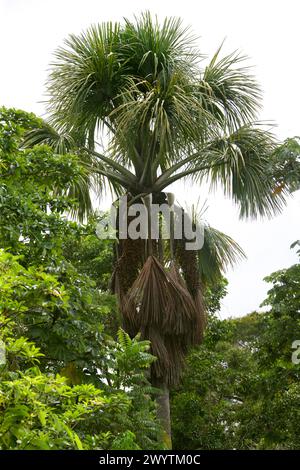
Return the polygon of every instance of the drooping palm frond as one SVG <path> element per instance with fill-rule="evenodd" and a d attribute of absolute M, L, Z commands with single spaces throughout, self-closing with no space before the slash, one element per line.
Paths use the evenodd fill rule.
<path fill-rule="evenodd" d="M 71 216 L 76 218 L 82 222 L 93 209 L 92 198 L 91 200 L 93 187 L 97 193 L 102 191 L 104 181 L 96 180 L 95 176 L 88 170 L 88 165 L 92 164 L 91 157 L 84 153 L 79 160 L 82 165 L 82 172 L 79 176 L 68 188 L 63 190 L 66 194 L 68 198 L 76 202 L 76 206 L 74 206 L 71 212 Z M 55 153 L 64 154 L 73 153 L 77 152 L 79 147 L 83 144 L 83 136 L 62 130 L 58 131 L 46 121 L 42 120 L 39 128 L 33 129 L 25 135 L 22 145 L 25 149 L 41 144 L 45 144 L 52 148 Z M 60 187 L 60 192 L 63 191 Z"/>
<path fill-rule="evenodd" d="M 137 277 L 140 269 L 142 267 L 145 256 L 145 242 L 140 238 L 133 240 L 129 238 L 124 240 L 119 240 L 118 247 L 118 257 L 115 268 L 113 278 L 118 278 L 118 285 L 120 300 L 123 302 L 126 294 L 133 284 Z M 115 291 L 114 286 L 112 286 L 114 292 Z"/>
<path fill-rule="evenodd" d="M 205 225 L 204 230 L 204 243 L 201 249 L 198 253 L 198 262 L 199 272 L 202 282 L 206 284 L 209 283 L 213 283 L 220 279 L 228 267 L 231 267 L 247 256 L 242 249 L 231 237 L 216 229 L 208 225 Z"/>
<path fill-rule="evenodd" d="M 125 310 L 128 318 L 140 328 L 149 324 L 164 327 L 164 331 L 169 333 L 180 334 L 186 333 L 188 329 L 187 324 L 192 318 L 195 313 L 193 303 L 190 296 L 183 286 L 170 277 L 155 257 L 150 256 L 144 265 L 138 277 L 128 293 Z"/>
<path fill-rule="evenodd" d="M 239 209 L 241 217 L 250 217 L 265 216 L 270 217 L 279 212 L 280 212 L 285 202 L 285 193 L 274 195 L 274 182 L 270 179 L 266 173 L 270 163 L 275 146 L 274 138 L 270 133 L 258 127 L 254 127 L 245 125 L 229 136 L 218 142 L 220 146 L 222 157 L 221 164 L 214 164 L 209 172 L 209 175 L 213 185 L 222 184 L 225 194 L 233 199 Z"/>
<path fill-rule="evenodd" d="M 33 147 L 34 145 L 45 144 L 49 146 L 57 153 L 62 154 L 66 154 L 75 149 L 78 145 L 73 136 L 69 132 L 59 131 L 57 130 L 47 122 L 43 120 L 40 127 L 32 130 L 26 134 L 24 139 L 23 146 L 26 148 Z"/>
<path fill-rule="evenodd" d="M 84 171 L 68 190 L 67 196 L 76 202 L 76 205 L 72 211 L 72 216 L 82 221 L 93 211 L 92 199 L 95 199 L 110 189 L 111 195 L 120 195 L 122 191 L 121 188 L 127 190 L 134 185 L 134 176 L 125 168 L 113 160 L 98 152 L 92 148 L 86 147 L 87 144 L 84 133 L 81 129 L 77 130 L 73 128 L 68 131 L 63 129 L 59 130 L 43 119 L 39 128 L 34 129 L 26 134 L 22 146 L 28 148 L 41 144 L 46 144 L 59 154 L 76 154 L 81 165 Z"/>
<path fill-rule="evenodd" d="M 199 199 L 197 204 L 192 206 L 187 206 L 185 210 L 185 218 L 188 219 L 194 231 L 199 226 L 198 235 L 203 237 L 201 249 L 187 249 L 186 243 L 188 240 L 184 238 L 176 240 L 176 256 L 183 273 L 187 285 L 192 295 L 195 296 L 199 289 L 203 291 L 203 285 L 214 283 L 220 279 L 225 273 L 228 268 L 232 267 L 246 256 L 242 248 L 231 237 L 212 227 L 204 220 L 204 214 L 207 209 L 206 203 L 200 206 Z"/>
<path fill-rule="evenodd" d="M 195 307 L 197 314 L 194 327 L 193 336 L 193 344 L 201 344 L 206 323 L 206 315 L 205 306 L 203 300 L 203 285 L 198 263 L 198 255 L 197 251 L 186 249 L 185 240 L 176 240 L 176 254 L 177 264 L 172 268 L 171 275 L 180 283 L 184 282 L 184 285 L 188 290 L 194 301 Z"/>
<path fill-rule="evenodd" d="M 242 218 L 264 216 L 270 217 L 282 210 L 285 203 L 286 195 L 284 191 L 278 194 L 274 193 L 274 181 L 269 174 L 270 165 L 276 144 L 273 136 L 270 132 L 265 130 L 257 122 L 250 125 L 244 125 L 231 134 L 222 136 L 204 144 L 202 149 L 166 170 L 163 175 L 158 178 L 154 186 L 156 190 L 162 190 L 179 179 L 192 177 L 193 181 L 200 182 L 204 179 L 210 180 L 213 188 L 219 185 L 223 188 L 226 196 L 231 197 L 238 207 Z"/>

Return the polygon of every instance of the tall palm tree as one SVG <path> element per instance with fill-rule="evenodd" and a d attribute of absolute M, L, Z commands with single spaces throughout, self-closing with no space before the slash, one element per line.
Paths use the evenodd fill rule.
<path fill-rule="evenodd" d="M 116 195 L 127 194 L 131 201 L 143 201 L 147 206 L 150 194 L 154 202 L 168 202 L 172 207 L 173 197 L 164 191 L 177 181 L 188 178 L 199 185 L 204 181 L 210 180 L 212 186 L 223 187 L 225 195 L 231 197 L 238 207 L 241 217 L 270 216 L 280 210 L 284 202 L 284 192 L 274 192 L 274 181 L 265 177 L 276 143 L 272 135 L 257 120 L 261 96 L 260 90 L 248 67 L 243 67 L 245 58 L 236 52 L 221 58 L 221 47 L 206 66 L 202 67 L 203 58 L 196 46 L 196 39 L 179 19 L 167 18 L 161 24 L 147 12 L 132 21 L 125 19 L 123 24 L 106 23 L 94 25 L 81 35 L 71 35 L 65 42 L 65 46 L 57 50 L 48 83 L 49 123 L 27 135 L 27 146 L 46 141 L 59 152 L 77 151 L 88 170 L 80 184 L 72 188 L 71 195 L 79 198 L 82 217 L 91 207 L 90 187 L 102 192 L 107 182 Z M 142 240 L 119 240 L 113 285 L 118 295 L 125 328 L 133 335 L 140 331 L 142 336 L 151 340 L 152 351 L 158 357 L 151 370 L 153 384 L 161 389 L 159 404 L 160 415 L 166 430 L 170 434 L 168 390 L 179 378 L 183 360 L 189 346 L 201 342 L 204 325 L 204 311 L 202 299 L 202 284 L 227 263 L 242 255 L 241 249 L 228 237 L 206 225 L 204 245 L 201 251 L 187 251 L 183 240 L 171 240 L 168 244 L 159 237 L 150 243 Z"/>

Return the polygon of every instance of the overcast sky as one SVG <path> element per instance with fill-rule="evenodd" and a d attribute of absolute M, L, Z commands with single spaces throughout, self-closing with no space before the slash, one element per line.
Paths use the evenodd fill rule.
<path fill-rule="evenodd" d="M 225 37 L 224 53 L 238 49 L 250 57 L 249 64 L 255 65 L 255 73 L 264 93 L 263 109 L 260 118 L 277 122 L 275 131 L 279 139 L 300 135 L 299 111 L 300 107 L 299 67 L 299 17 L 300 9 L 298 0 L 272 1 L 254 0 L 247 2 L 235 0 L 185 1 L 131 0 L 124 1 L 114 0 L 0 0 L 0 105 L 15 107 L 43 115 L 44 111 L 43 99 L 44 85 L 52 52 L 69 33 L 78 33 L 93 23 L 109 20 L 121 20 L 146 9 L 159 16 L 180 16 L 186 25 L 190 25 L 199 38 L 199 46 L 202 52 L 211 57 Z M 222 316 L 240 316 L 258 308 L 270 286 L 262 281 L 263 277 L 274 271 L 288 266 L 297 261 L 295 254 L 289 249 L 290 244 L 300 237 L 300 191 L 293 195 L 283 213 L 272 220 L 241 222 L 233 205 L 220 194 L 209 197 L 205 190 L 181 184 L 176 187 L 180 202 L 190 204 L 199 198 L 203 203 L 206 199 L 209 207 L 205 217 L 212 225 L 230 235 L 245 249 L 248 258 L 226 274 L 229 280 L 229 292 L 223 303 Z"/>

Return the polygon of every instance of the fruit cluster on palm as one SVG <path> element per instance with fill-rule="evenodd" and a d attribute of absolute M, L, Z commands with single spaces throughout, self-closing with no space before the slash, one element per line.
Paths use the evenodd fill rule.
<path fill-rule="evenodd" d="M 196 40 L 178 19 L 169 18 L 160 23 L 147 13 L 133 21 L 125 20 L 123 24 L 106 23 L 93 26 L 79 36 L 71 35 L 66 41 L 64 47 L 57 50 L 48 83 L 49 103 L 49 116 L 47 124 L 27 135 L 27 146 L 42 142 L 49 144 L 60 152 L 77 152 L 87 170 L 81 182 L 70 189 L 70 196 L 79 200 L 79 216 L 83 217 L 92 207 L 91 192 L 101 193 L 107 184 L 117 197 L 126 193 L 129 200 L 148 203 L 150 195 L 154 202 L 172 204 L 172 197 L 164 191 L 173 183 L 184 178 L 190 178 L 199 185 L 209 179 L 213 185 L 222 186 L 226 195 L 231 197 L 238 206 L 241 217 L 269 216 L 280 209 L 284 200 L 284 192 L 274 194 L 274 181 L 265 175 L 276 144 L 272 136 L 257 120 L 260 101 L 260 91 L 248 68 L 243 66 L 244 57 L 234 53 L 221 58 L 219 49 L 207 66 L 202 67 L 203 57 L 196 47 Z M 118 296 L 125 329 L 133 335 L 140 332 L 144 338 L 150 339 L 152 350 L 157 359 L 152 368 L 152 381 L 156 385 L 166 389 L 178 380 L 184 357 L 189 347 L 201 341 L 204 325 L 204 309 L 202 299 L 202 285 L 214 279 L 227 264 L 235 261 L 243 252 L 229 237 L 206 225 L 202 250 L 186 250 L 184 240 L 163 240 L 161 236 L 151 240 L 119 240 L 116 252 L 116 263 L 113 284 Z"/>

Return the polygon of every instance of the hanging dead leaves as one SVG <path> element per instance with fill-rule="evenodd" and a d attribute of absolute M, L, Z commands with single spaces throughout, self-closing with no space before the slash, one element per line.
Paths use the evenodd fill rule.
<path fill-rule="evenodd" d="M 195 299 L 190 293 L 176 263 L 172 260 L 169 269 L 164 268 L 155 256 L 151 255 L 147 259 L 134 282 L 127 292 L 118 290 L 119 300 L 125 328 L 133 335 L 141 332 L 143 338 L 150 339 L 152 352 L 157 358 L 152 367 L 153 378 L 164 378 L 169 385 L 176 383 L 179 379 L 185 354 L 190 346 L 200 342 L 202 337 L 204 324 L 204 310 L 202 302 L 198 302 L 202 295 L 199 290 Z M 119 277 L 115 272 L 115 279 Z"/>

